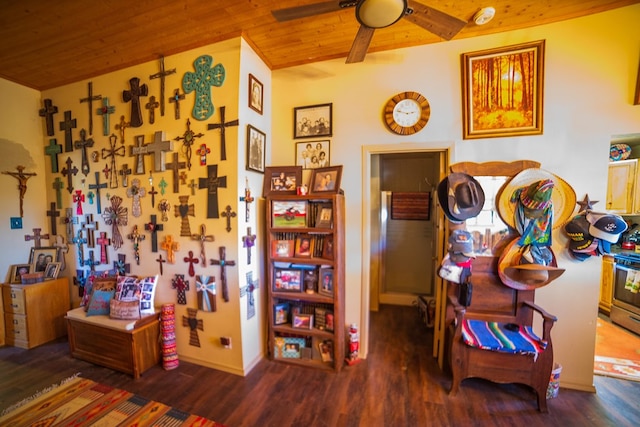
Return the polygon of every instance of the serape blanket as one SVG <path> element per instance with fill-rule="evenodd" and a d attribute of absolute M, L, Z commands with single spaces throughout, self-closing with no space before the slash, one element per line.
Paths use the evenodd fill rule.
<path fill-rule="evenodd" d="M 488 350 L 518 354 L 524 354 L 537 355 L 546 349 L 547 343 L 538 337 L 530 326 L 519 325 L 518 330 L 510 330 L 506 328 L 505 323 L 482 321 L 483 320 L 465 319 L 462 325 L 462 337 L 464 342 L 470 346 Z"/>

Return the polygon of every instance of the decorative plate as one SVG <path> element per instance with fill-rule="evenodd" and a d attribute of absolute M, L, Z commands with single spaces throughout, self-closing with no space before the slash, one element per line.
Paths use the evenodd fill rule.
<path fill-rule="evenodd" d="M 626 144 L 619 143 L 617 144 L 612 144 L 610 148 L 610 161 L 616 161 L 625 160 L 630 157 L 631 151 L 631 147 Z"/>

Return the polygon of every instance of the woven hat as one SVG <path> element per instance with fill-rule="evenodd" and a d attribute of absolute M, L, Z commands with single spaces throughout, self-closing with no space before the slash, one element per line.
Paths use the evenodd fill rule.
<path fill-rule="evenodd" d="M 611 243 L 617 243 L 620 236 L 628 227 L 627 223 L 620 216 L 607 213 L 587 212 L 586 218 L 589 224 L 589 233 L 595 237 L 605 240 Z"/>
<path fill-rule="evenodd" d="M 571 186 L 561 178 L 545 170 L 538 168 L 530 168 L 522 171 L 509 180 L 502 188 L 497 197 L 497 202 L 498 212 L 504 223 L 515 229 L 515 214 L 517 203 L 521 203 L 521 198 L 512 201 L 512 196 L 516 193 L 522 192 L 529 189 L 532 184 L 540 186 L 539 190 L 548 190 L 550 186 L 549 182 L 540 183 L 540 181 L 549 180 L 553 181 L 553 190 L 551 193 L 551 201 L 553 205 L 553 229 L 563 226 L 571 216 L 576 206 L 576 197 L 575 192 Z M 544 191 L 544 195 L 549 194 Z"/>
<path fill-rule="evenodd" d="M 479 214 L 483 207 L 485 199 L 484 192 L 479 182 L 473 177 L 467 174 L 461 173 L 451 173 L 440 182 L 437 188 L 439 203 L 448 219 L 453 222 L 460 223 Z"/>
<path fill-rule="evenodd" d="M 498 274 L 503 284 L 514 289 L 521 290 L 532 290 L 545 286 L 560 276 L 566 270 L 557 267 L 556 259 L 551 247 L 543 246 L 534 246 L 530 245 L 522 246 L 518 245 L 518 239 L 514 239 L 504 250 L 498 262 Z"/>

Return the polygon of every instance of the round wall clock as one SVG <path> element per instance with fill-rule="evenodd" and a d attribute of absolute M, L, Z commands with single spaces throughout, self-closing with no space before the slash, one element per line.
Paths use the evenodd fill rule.
<path fill-rule="evenodd" d="M 428 100 L 422 95 L 416 92 L 404 92 L 396 95 L 387 102 L 384 109 L 384 119 L 386 124 L 391 131 L 400 135 L 411 135 L 423 129 L 430 117 L 430 106 Z"/>

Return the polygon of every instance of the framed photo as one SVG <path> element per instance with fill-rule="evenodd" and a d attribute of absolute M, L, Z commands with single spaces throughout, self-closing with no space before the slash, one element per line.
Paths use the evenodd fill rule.
<path fill-rule="evenodd" d="M 340 184 L 342 172 L 342 165 L 315 169 L 312 170 L 310 182 L 310 194 L 327 193 L 337 194 L 340 188 Z"/>
<path fill-rule="evenodd" d="M 44 279 L 46 280 L 50 280 L 57 279 L 60 270 L 61 264 L 60 262 L 51 262 L 46 265 L 44 273 Z"/>
<path fill-rule="evenodd" d="M 319 353 L 320 351 L 321 360 L 324 362 L 333 362 L 333 341 L 331 340 L 324 340 L 319 342 L 318 341 Z"/>
<path fill-rule="evenodd" d="M 330 166 L 330 140 L 322 140 L 318 141 L 300 142 L 296 143 L 296 165 L 300 166 L 304 169 L 313 169 L 326 167 Z"/>
<path fill-rule="evenodd" d="M 273 258 L 294 257 L 294 248 L 295 244 L 294 240 L 273 240 L 272 243 L 272 249 L 271 253 Z"/>
<path fill-rule="evenodd" d="M 310 138 L 326 136 L 332 136 L 332 102 L 325 104 L 321 104 L 294 108 L 294 138 Z"/>
<path fill-rule="evenodd" d="M 289 303 L 278 303 L 274 305 L 274 324 L 277 325 L 285 324 L 289 322 L 289 317 L 290 307 Z"/>
<path fill-rule="evenodd" d="M 310 258 L 313 250 L 312 245 L 312 240 L 311 236 L 307 235 L 300 235 L 296 237 L 295 244 L 295 256 L 298 257 Z"/>
<path fill-rule="evenodd" d="M 334 293 L 334 283 L 333 268 L 321 268 L 320 271 L 319 293 L 322 295 L 333 297 Z"/>
<path fill-rule="evenodd" d="M 302 271 L 294 269 L 286 269 L 274 268 L 273 292 L 302 292 Z"/>
<path fill-rule="evenodd" d="M 333 254 L 334 244 L 333 236 L 331 235 L 327 235 L 324 240 L 322 251 L 322 258 L 333 260 L 334 258 Z"/>
<path fill-rule="evenodd" d="M 253 75 L 249 73 L 249 99 L 248 103 L 249 107 L 260 114 L 263 114 L 263 84 Z"/>
<path fill-rule="evenodd" d="M 312 329 L 313 325 L 313 314 L 304 314 L 300 313 L 292 316 L 292 328 L 308 329 Z"/>
<path fill-rule="evenodd" d="M 282 357 L 287 358 L 301 358 L 301 352 L 305 347 L 305 338 L 289 337 L 284 337 L 284 347 Z"/>
<path fill-rule="evenodd" d="M 295 195 L 298 186 L 302 185 L 302 168 L 299 166 L 292 166 L 288 167 L 265 167 L 264 170 L 265 175 L 263 189 L 263 196 L 266 197 L 273 194 L 290 195 Z"/>
<path fill-rule="evenodd" d="M 301 228 L 306 227 L 307 222 L 306 218 L 307 212 L 307 200 L 294 200 L 280 201 L 272 200 L 272 228 Z"/>
<path fill-rule="evenodd" d="M 246 170 L 251 170 L 262 173 L 265 173 L 265 158 L 266 134 L 251 125 L 247 125 L 247 155 Z"/>
<path fill-rule="evenodd" d="M 317 216 L 315 223 L 315 228 L 331 228 L 333 216 L 332 204 L 323 204 L 319 206 L 318 205 Z"/>
<path fill-rule="evenodd" d="M 16 265 L 12 265 L 10 269 L 10 284 L 22 284 L 22 274 L 28 274 L 32 272 L 32 264 L 18 264 Z"/>
<path fill-rule="evenodd" d="M 29 263 L 33 265 L 32 272 L 45 272 L 47 264 L 54 262 L 58 260 L 58 254 L 59 248 L 55 247 L 42 247 L 38 248 L 32 247 L 30 252 Z"/>
<path fill-rule="evenodd" d="M 543 134 L 544 47 L 546 42 L 542 40 L 499 48 L 461 54 L 463 109 L 463 139 L 469 139 Z"/>

